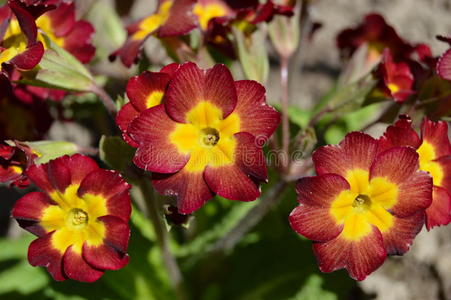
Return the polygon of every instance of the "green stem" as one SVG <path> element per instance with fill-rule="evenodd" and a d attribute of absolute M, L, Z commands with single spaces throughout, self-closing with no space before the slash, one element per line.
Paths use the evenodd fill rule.
<path fill-rule="evenodd" d="M 187 299 L 187 295 L 184 286 L 182 273 L 181 272 L 176 259 L 171 250 L 169 244 L 169 237 L 167 229 L 163 221 L 162 206 L 159 197 L 155 197 L 154 191 L 150 185 L 148 178 L 144 178 L 139 186 L 142 196 L 145 201 L 147 209 L 147 214 L 153 225 L 155 232 L 158 245 L 160 249 L 163 261 L 166 267 L 171 284 L 179 300 L 183 300 Z"/>

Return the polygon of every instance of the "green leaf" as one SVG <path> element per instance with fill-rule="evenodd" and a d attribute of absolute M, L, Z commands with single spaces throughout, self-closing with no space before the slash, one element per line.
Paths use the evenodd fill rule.
<path fill-rule="evenodd" d="M 116 170 L 124 173 L 128 172 L 132 164 L 131 162 L 134 155 L 134 150 L 131 146 L 124 142 L 122 138 L 115 136 L 112 137 L 102 136 L 100 142 L 99 147 L 100 157 L 107 165 Z"/>
<path fill-rule="evenodd" d="M 303 286 L 295 296 L 295 297 L 290 300 L 315 300 L 319 299 L 324 300 L 336 300 L 339 298 L 333 293 L 322 289 L 322 285 L 324 280 L 317 274 L 311 274 L 308 278 Z"/>
<path fill-rule="evenodd" d="M 288 112 L 291 123 L 292 122 L 299 126 L 299 127 L 304 128 L 306 127 L 309 121 L 311 116 L 311 112 L 306 110 L 303 110 L 299 108 L 294 106 L 290 106 L 288 109 Z"/>
<path fill-rule="evenodd" d="M 78 148 L 76 144 L 70 142 L 64 141 L 38 141 L 36 142 L 22 142 L 26 145 L 32 149 L 38 156 L 35 163 L 41 164 L 46 163 L 51 160 L 66 155 L 70 155 L 74 154 L 78 152 Z"/>
<path fill-rule="evenodd" d="M 23 295 L 30 294 L 44 288 L 48 283 L 48 278 L 45 273 L 44 269 L 31 266 L 25 259 L 15 265 L 1 272 L 0 273 L 0 294 L 3 294 L 11 292 L 17 292 Z"/>
<path fill-rule="evenodd" d="M 27 78 L 21 81 L 21 83 L 38 86 L 74 91 L 84 92 L 91 91 L 94 81 L 93 77 L 87 69 L 72 55 L 65 50 L 54 43 L 48 37 L 44 36 L 45 42 L 49 47 L 45 52 L 38 67 L 34 78 Z"/>
<path fill-rule="evenodd" d="M 245 74 L 248 79 L 255 80 L 261 83 L 265 83 L 268 77 L 269 71 L 269 59 L 265 44 L 267 35 L 265 27 L 262 26 L 251 34 L 249 36 L 236 27 L 232 28 L 238 51 L 239 60 Z"/>

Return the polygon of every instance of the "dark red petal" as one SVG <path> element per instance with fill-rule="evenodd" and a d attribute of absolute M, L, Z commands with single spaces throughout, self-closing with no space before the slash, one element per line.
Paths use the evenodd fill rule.
<path fill-rule="evenodd" d="M 26 171 L 26 174 L 28 177 L 37 187 L 46 192 L 49 193 L 53 192 L 55 190 L 50 181 L 48 175 L 48 164 L 43 164 L 39 165 L 33 165 L 29 167 Z"/>
<path fill-rule="evenodd" d="M 196 20 L 195 16 L 192 12 L 193 7 L 196 1 L 194 0 L 178 0 L 173 2 L 173 4 L 170 10 L 169 17 L 167 21 L 163 24 L 161 26 L 157 31 L 158 37 L 166 37 L 182 35 L 186 34 L 196 27 Z"/>
<path fill-rule="evenodd" d="M 181 64 L 177 63 L 172 63 L 167 65 L 160 70 L 161 73 L 165 73 L 169 75 L 172 79 L 172 77 L 179 68 L 180 68 Z"/>
<path fill-rule="evenodd" d="M 329 209 L 317 206 L 301 205 L 293 210 L 289 216 L 289 221 L 293 230 L 311 240 L 324 242 L 329 241 L 337 237 L 342 231 L 344 225 L 338 225 L 330 214 Z"/>
<path fill-rule="evenodd" d="M 110 170 L 98 169 L 98 170 L 90 173 L 81 183 L 77 194 L 81 197 L 86 194 L 97 195 L 101 196 L 107 200 L 108 215 L 117 216 L 126 222 L 129 220 L 131 211 L 131 205 L 129 193 L 130 185 L 121 177 L 119 173 Z"/>
<path fill-rule="evenodd" d="M 368 275 L 377 269 L 384 262 L 387 255 L 381 234 L 377 228 L 373 226 L 373 232 L 357 241 L 348 241 L 339 236 L 335 239 L 324 243 L 318 242 L 313 244 L 314 252 L 318 260 L 320 271 L 328 273 L 339 269 L 346 268 L 351 278 L 358 280 L 363 280 Z"/>
<path fill-rule="evenodd" d="M 41 42 L 38 42 L 23 52 L 17 55 L 13 58 L 9 62 L 18 68 L 18 69 L 25 70 L 30 70 L 34 68 L 41 60 L 42 57 L 44 53 L 44 48 Z"/>
<path fill-rule="evenodd" d="M 110 60 L 114 60 L 116 56 L 120 57 L 121 61 L 126 67 L 130 67 L 137 59 L 139 53 L 144 42 L 144 40 L 135 40 L 130 38 L 126 40 L 126 41 L 122 47 L 114 52 L 114 53 L 109 56 Z"/>
<path fill-rule="evenodd" d="M 85 177 L 92 172 L 98 170 L 99 168 L 97 164 L 94 160 L 89 157 L 80 154 L 76 154 L 69 157 L 65 156 L 59 158 L 67 167 L 70 171 L 71 175 L 71 184 L 80 184 Z"/>
<path fill-rule="evenodd" d="M 162 173 L 173 173 L 178 171 L 185 166 L 191 156 L 180 153 L 174 144 L 170 142 L 169 136 L 176 127 L 177 123 L 170 119 L 165 110 L 164 105 L 160 105 L 143 111 L 130 125 L 127 132 L 139 145 L 134 157 L 133 162 L 139 167 L 147 171 Z"/>
<path fill-rule="evenodd" d="M 91 266 L 85 261 L 81 255 L 72 250 L 73 246 L 69 246 L 63 257 L 63 266 L 65 275 L 71 279 L 83 282 L 93 282 L 97 280 L 102 276 L 104 272 L 96 269 Z"/>
<path fill-rule="evenodd" d="M 416 149 L 421 145 L 421 140 L 419 136 L 411 126 L 411 119 L 406 116 L 401 116 L 399 120 L 393 125 L 389 126 L 383 136 L 379 140 L 379 147 L 378 152 L 384 151 L 394 147 L 405 146 L 410 146 Z"/>
<path fill-rule="evenodd" d="M 357 168 L 365 170 L 369 170 L 370 167 L 377 153 L 377 141 L 369 135 L 359 132 L 353 132 L 348 134 L 339 145 L 331 145 L 318 148 L 314 153 L 312 157 L 318 174 L 333 173 L 338 174 L 345 177 L 348 170 L 352 170 Z"/>
<path fill-rule="evenodd" d="M 51 21 L 52 29 L 57 37 L 63 36 L 69 33 L 72 29 L 74 25 L 76 20 L 75 7 L 75 3 L 65 3 L 63 2 L 55 9 L 44 14 L 49 17 Z"/>
<path fill-rule="evenodd" d="M 122 220 L 113 216 L 105 216 L 97 219 L 105 224 L 106 232 L 106 236 L 104 239 L 104 243 L 98 246 L 89 246 L 87 242 L 83 246 L 83 258 L 92 266 L 98 269 L 109 270 L 116 270 L 125 266 L 128 262 L 129 258 L 126 252 L 130 235 L 129 225 Z"/>
<path fill-rule="evenodd" d="M 128 127 L 133 120 L 139 115 L 139 113 L 134 107 L 131 103 L 127 103 L 121 108 L 116 117 L 116 123 L 121 130 L 123 139 L 130 145 L 133 147 L 138 147 L 138 144 L 128 135 L 127 130 L 128 132 Z"/>
<path fill-rule="evenodd" d="M 128 98 L 137 111 L 141 112 L 150 107 L 148 106 L 147 101 L 148 97 L 154 92 L 158 92 L 165 93 L 168 83 L 171 78 L 169 74 L 164 73 L 160 72 L 153 72 L 145 71 L 138 76 L 132 77 L 128 82 L 126 90 Z"/>
<path fill-rule="evenodd" d="M 426 209 L 426 228 L 429 230 L 436 226 L 446 225 L 451 222 L 451 197 L 449 193 L 446 189 L 435 186 L 433 188 L 433 200 L 431 206 Z"/>
<path fill-rule="evenodd" d="M 421 230 L 423 226 L 425 218 L 425 215 L 423 211 L 421 211 L 413 215 L 405 218 L 393 217 L 394 222 L 393 226 L 387 231 L 382 233 L 383 238 L 385 247 L 389 255 L 401 255 L 407 252 L 412 244 L 415 237 Z"/>
<path fill-rule="evenodd" d="M 22 30 L 26 36 L 28 40 L 28 46 L 34 45 L 36 41 L 37 35 L 37 28 L 34 17 L 22 6 L 20 4 L 16 3 L 13 1 L 9 1 L 8 4 L 16 16 Z"/>
<path fill-rule="evenodd" d="M 38 236 L 42 236 L 46 233 L 44 229 L 37 224 L 40 220 L 45 209 L 53 204 L 47 195 L 41 192 L 32 192 L 27 194 L 18 200 L 15 204 L 12 210 L 12 217 L 15 218 L 19 225 L 26 230 Z"/>
<path fill-rule="evenodd" d="M 370 179 L 377 177 L 386 177 L 391 183 L 400 184 L 404 182 L 414 174 L 418 169 L 419 164 L 417 152 L 413 148 L 407 147 L 395 147 L 378 154 L 370 168 Z"/>
<path fill-rule="evenodd" d="M 432 201 L 432 180 L 431 176 L 427 173 L 422 171 L 417 171 L 414 175 L 410 177 L 404 182 L 399 185 L 398 197 L 397 202 L 391 210 L 394 214 L 400 217 L 406 217 L 425 209 L 431 205 Z"/>
<path fill-rule="evenodd" d="M 442 156 L 451 155 L 451 145 L 449 141 L 448 134 L 448 127 L 447 122 L 443 121 L 434 122 L 430 120 L 425 117 L 421 125 L 421 132 L 422 140 L 427 142 L 433 145 L 435 153 L 435 159 L 436 159 Z"/>
<path fill-rule="evenodd" d="M 201 101 L 208 101 L 219 108 L 223 114 L 223 118 L 226 118 L 235 108 L 237 101 L 237 97 L 236 90 L 232 76 L 227 67 L 223 65 L 216 65 L 212 68 L 205 70 L 199 69 L 196 64 L 189 62 L 182 65 L 175 74 L 169 85 L 166 95 L 166 101 L 165 103 L 166 109 L 171 118 L 178 122 L 186 123 L 186 114 Z"/>
<path fill-rule="evenodd" d="M 92 37 L 95 31 L 94 27 L 88 22 L 83 20 L 80 20 L 75 23 L 72 30 L 64 37 L 64 48 L 78 59 L 81 63 L 89 63 L 93 57 L 95 53 L 96 49 L 91 43 Z"/>
<path fill-rule="evenodd" d="M 256 81 L 246 80 L 236 81 L 235 84 L 237 92 L 237 105 L 234 111 L 240 118 L 240 131 L 249 132 L 260 139 L 264 138 L 268 139 L 272 134 L 279 124 L 280 120 L 280 114 L 272 107 L 266 104 L 266 92 L 264 87 Z"/>
<path fill-rule="evenodd" d="M 236 165 L 230 165 L 226 166 L 216 167 L 206 166 L 204 173 L 204 178 L 211 190 L 220 196 L 231 200 L 246 201 L 252 201 L 260 196 L 260 191 L 257 185 Z"/>
<path fill-rule="evenodd" d="M 267 182 L 267 174 L 266 163 L 262 148 L 261 147 L 256 139 L 252 134 L 245 132 L 241 132 L 234 135 L 237 142 L 237 146 L 235 150 L 236 163 L 239 168 L 246 174 L 252 176 L 260 181 Z"/>
<path fill-rule="evenodd" d="M 177 196 L 177 205 L 178 211 L 182 214 L 191 214 L 205 204 L 205 202 L 212 198 L 214 195 L 207 185 L 203 177 L 203 172 L 191 173 L 186 171 L 182 169 L 182 170 L 174 174 L 158 174 L 154 173 L 152 176 L 152 183 L 157 191 L 162 194 L 168 196 Z"/>
<path fill-rule="evenodd" d="M 71 175 L 71 171 L 68 164 L 69 156 L 64 156 L 50 161 L 47 165 L 48 178 L 51 183 L 53 187 L 61 192 L 64 192 L 68 186 L 72 184 Z"/>
<path fill-rule="evenodd" d="M 28 251 L 28 257 L 29 263 L 33 266 L 41 266 L 46 267 L 49 272 L 55 280 L 60 281 L 67 279 L 67 278 L 63 272 L 62 266 L 62 262 L 63 258 L 60 252 L 59 252 L 52 247 L 51 240 L 53 232 L 39 238 L 33 241 L 30 245 Z"/>
<path fill-rule="evenodd" d="M 299 180 L 296 185 L 296 190 L 298 197 L 298 202 L 305 205 L 325 208 L 329 208 L 331 204 L 334 200 L 342 191 L 350 189 L 350 185 L 342 176 L 334 174 L 326 174 L 310 177 L 304 177 Z"/>
<path fill-rule="evenodd" d="M 438 60 L 436 68 L 438 75 L 447 80 L 451 80 L 451 49 L 449 49 L 443 54 L 442 54 Z"/>

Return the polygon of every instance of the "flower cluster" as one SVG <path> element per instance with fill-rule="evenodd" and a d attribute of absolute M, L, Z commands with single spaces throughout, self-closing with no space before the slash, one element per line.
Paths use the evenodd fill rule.
<path fill-rule="evenodd" d="M 293 14 L 292 7 L 273 4 L 273 1 L 269 0 L 262 4 L 257 0 L 245 1 L 223 0 L 159 0 L 157 8 L 153 14 L 138 21 L 127 27 L 128 38 L 124 45 L 109 57 L 113 60 L 119 56 L 124 65 L 128 67 L 138 60 L 138 55 L 145 40 L 153 35 L 159 38 L 167 38 L 185 35 L 198 26 L 204 34 L 206 42 L 232 57 L 233 47 L 228 37 L 232 26 L 236 26 L 243 30 L 251 30 L 259 23 L 271 20 L 274 15 L 278 14 L 290 16 Z"/>
<path fill-rule="evenodd" d="M 77 154 L 72 156 L 63 156 L 46 164 L 30 166 L 26 172 L 28 177 L 43 192 L 30 192 L 16 202 L 13 209 L 12 214 L 21 227 L 39 237 L 29 246 L 28 257 L 31 266 L 45 266 L 55 280 L 75 279 L 80 281 L 91 282 L 100 278 L 105 270 L 116 270 L 125 266 L 128 262 L 127 248 L 130 233 L 128 222 L 130 218 L 131 208 L 129 193 L 130 186 L 116 172 L 100 169 L 94 161 L 88 157 Z"/>
<path fill-rule="evenodd" d="M 265 103 L 265 88 L 256 82 L 247 80 L 234 81 L 228 69 L 221 64 L 207 70 L 200 69 L 193 63 L 186 63 L 182 65 L 172 64 L 157 73 L 146 72 L 130 80 L 127 87 L 130 103 L 124 106 L 118 115 L 117 122 L 123 133 L 125 140 L 137 149 L 133 162 L 144 170 L 153 172 L 152 179 L 155 188 L 164 195 L 177 196 L 178 202 L 177 206 L 180 213 L 187 214 L 194 212 L 215 194 L 232 200 L 253 201 L 260 195 L 259 183 L 267 180 L 266 168 L 261 147 L 256 138 L 267 140 L 274 131 L 279 122 L 279 113 Z"/>

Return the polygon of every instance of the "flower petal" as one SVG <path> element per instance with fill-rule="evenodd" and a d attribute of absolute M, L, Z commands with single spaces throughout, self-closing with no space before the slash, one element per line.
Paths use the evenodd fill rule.
<path fill-rule="evenodd" d="M 446 225 L 451 222 L 451 197 L 448 191 L 441 187 L 433 186 L 433 200 L 431 205 L 426 210 L 426 228 L 429 230 L 436 226 Z"/>
<path fill-rule="evenodd" d="M 383 242 L 381 234 L 377 228 L 373 226 L 373 231 L 369 234 L 356 241 L 350 241 L 339 236 L 335 239 L 324 243 L 318 242 L 313 244 L 314 252 L 318 260 L 320 271 L 328 273 L 339 269 L 346 268 L 350 276 L 356 280 L 363 280 L 368 275 L 374 271 L 384 262 L 387 255 Z"/>
<path fill-rule="evenodd" d="M 447 80 L 451 80 L 451 49 L 449 49 L 443 54 L 442 54 L 438 60 L 436 68 L 438 75 Z"/>
<path fill-rule="evenodd" d="M 161 100 L 166 90 L 168 83 L 171 78 L 168 74 L 160 72 L 153 72 L 145 71 L 138 76 L 131 77 L 128 82 L 126 90 L 128 98 L 132 104 L 138 111 L 142 111 L 148 108 L 161 104 Z M 149 97 L 154 93 L 159 93 L 161 96 L 158 103 L 151 103 Z"/>
<path fill-rule="evenodd" d="M 379 146 L 378 151 L 379 153 L 394 147 L 405 146 L 410 146 L 416 149 L 421 145 L 421 140 L 419 136 L 411 126 L 412 121 L 411 121 L 410 117 L 404 116 L 400 116 L 400 119 L 393 125 L 389 126 L 383 136 L 379 140 Z"/>
<path fill-rule="evenodd" d="M 38 224 L 43 214 L 45 209 L 52 205 L 52 202 L 46 194 L 41 192 L 32 192 L 27 194 L 18 200 L 15 204 L 12 210 L 12 217 L 15 218 L 19 225 L 26 230 L 38 236 L 42 236 L 46 234 L 45 230 Z"/>
<path fill-rule="evenodd" d="M 133 120 L 137 117 L 138 117 L 139 113 L 134 107 L 131 103 L 127 103 L 121 108 L 116 117 L 116 123 L 121 130 L 122 132 L 122 136 L 125 141 L 126 142 L 133 147 L 138 147 L 138 145 L 128 134 L 128 127 Z"/>
<path fill-rule="evenodd" d="M 394 223 L 386 232 L 382 232 L 383 241 L 388 254 L 391 255 L 402 255 L 407 252 L 412 244 L 415 237 L 421 230 L 423 226 L 425 218 L 425 215 L 423 211 L 421 211 L 413 215 L 405 218 L 393 217 Z"/>
<path fill-rule="evenodd" d="M 80 20 L 75 23 L 72 30 L 69 33 L 64 39 L 64 48 L 78 59 L 81 63 L 89 63 L 93 57 L 95 53 L 96 49 L 91 43 L 92 37 L 95 31 L 94 27 L 88 22 L 83 20 Z"/>
<path fill-rule="evenodd" d="M 51 241 L 54 231 L 33 241 L 30 245 L 28 251 L 28 257 L 29 263 L 33 266 L 41 266 L 46 267 L 49 272 L 55 280 L 60 281 L 67 279 L 66 275 L 63 273 L 62 262 L 62 256 L 60 252 L 52 247 Z"/>
<path fill-rule="evenodd" d="M 182 169 L 182 170 L 174 174 L 158 174 L 156 173 L 152 174 L 152 183 L 157 191 L 162 194 L 168 196 L 177 196 L 177 205 L 178 211 L 182 214 L 191 214 L 205 204 L 205 202 L 212 198 L 214 195 L 204 180 L 202 172 L 188 172 Z"/>
<path fill-rule="evenodd" d="M 126 222 L 129 220 L 131 212 L 131 206 L 129 192 L 130 186 L 120 175 L 120 174 L 114 171 L 102 169 L 98 169 L 97 171 L 92 172 L 82 181 L 78 190 L 78 195 L 82 198 L 85 194 L 98 195 L 106 199 L 107 214 L 115 216 L 120 218 Z"/>
<path fill-rule="evenodd" d="M 77 280 L 83 282 L 93 282 L 97 280 L 102 276 L 104 272 L 96 269 L 89 265 L 83 258 L 80 254 L 76 253 L 73 249 L 74 246 L 70 246 L 66 251 L 63 257 L 63 265 L 64 273 L 71 279 Z"/>
<path fill-rule="evenodd" d="M 345 177 L 348 170 L 358 169 L 369 170 L 372 163 L 377 152 L 377 141 L 369 135 L 359 132 L 353 132 L 348 134 L 339 145 L 331 145 L 318 148 L 314 153 L 312 157 L 318 174 L 334 173 Z"/>
<path fill-rule="evenodd" d="M 196 64 L 189 62 L 180 66 L 179 70 L 175 74 L 169 85 L 166 95 L 166 99 L 165 103 L 166 109 L 171 118 L 178 122 L 184 123 L 187 122 L 186 117 L 187 113 L 201 101 L 207 101 L 218 107 L 222 112 L 222 118 L 224 119 L 231 114 L 235 107 L 237 102 L 237 97 L 236 90 L 232 76 L 227 67 L 219 64 L 207 70 L 202 70 L 198 68 Z"/>
<path fill-rule="evenodd" d="M 278 112 L 272 107 L 266 104 L 266 92 L 264 87 L 256 81 L 247 80 L 235 81 L 238 100 L 234 113 L 237 113 L 240 118 L 240 131 L 248 132 L 254 135 L 255 137 L 268 139 L 273 133 L 279 124 L 280 120 L 280 113 Z"/>
<path fill-rule="evenodd" d="M 419 166 L 418 155 L 413 148 L 403 147 L 395 147 L 378 154 L 370 168 L 370 179 L 377 177 L 386 177 L 391 182 L 397 184 L 403 183 L 417 171 Z"/>
<path fill-rule="evenodd" d="M 427 172 L 417 171 L 416 173 L 403 183 L 399 185 L 398 197 L 397 202 L 390 210 L 398 217 L 406 217 L 411 215 L 430 206 L 432 202 L 432 178 Z"/>
<path fill-rule="evenodd" d="M 434 122 L 430 120 L 425 117 L 421 125 L 421 134 L 423 142 L 427 142 L 433 146 L 435 156 L 430 159 L 436 159 L 442 156 L 451 155 L 451 145 L 449 141 L 448 134 L 448 127 L 447 122 L 442 121 Z"/>
<path fill-rule="evenodd" d="M 165 37 L 182 35 L 186 34 L 190 31 L 196 27 L 196 19 L 192 11 L 195 1 L 193 0 L 176 0 L 171 7 L 168 20 L 158 29 L 158 37 Z"/>
<path fill-rule="evenodd" d="M 204 173 L 204 178 L 211 190 L 220 196 L 231 200 L 246 201 L 252 201 L 260 196 L 260 191 L 257 185 L 236 165 L 227 165 L 218 167 L 206 166 Z"/>
<path fill-rule="evenodd" d="M 236 163 L 245 174 L 250 175 L 260 181 L 267 182 L 267 174 L 266 163 L 262 149 L 255 137 L 251 134 L 246 132 L 241 132 L 234 135 L 237 142 L 237 146 L 235 152 Z"/>
<path fill-rule="evenodd" d="M 44 53 L 44 48 L 41 42 L 39 42 L 27 48 L 28 49 L 23 52 L 19 54 L 12 58 L 9 62 L 15 66 L 19 69 L 24 70 L 30 70 L 34 68 L 41 60 L 42 57 Z"/>
<path fill-rule="evenodd" d="M 179 171 L 189 161 L 189 155 L 179 153 L 175 145 L 170 141 L 169 137 L 171 133 L 176 127 L 177 123 L 170 119 L 165 110 L 164 105 L 160 105 L 146 110 L 139 115 L 129 126 L 128 133 L 139 145 L 133 161 L 139 167 L 147 171 L 162 173 L 173 173 Z"/>
<path fill-rule="evenodd" d="M 97 246 L 89 245 L 89 243 L 84 243 L 82 252 L 83 254 L 83 258 L 92 266 L 98 269 L 109 270 L 116 270 L 125 266 L 128 262 L 129 258 L 126 252 L 130 235 L 130 230 L 128 224 L 116 217 L 112 216 L 104 216 L 97 219 L 105 224 L 106 234 L 103 244 Z"/>

